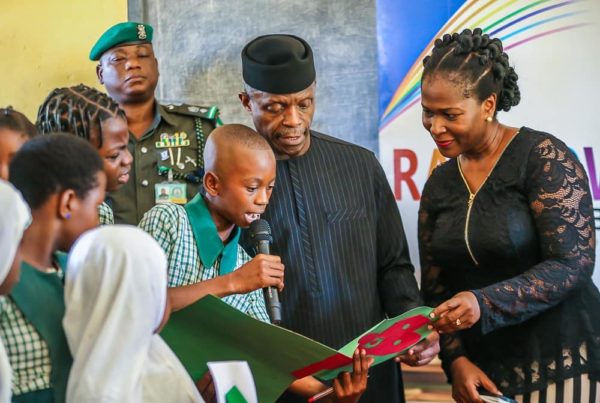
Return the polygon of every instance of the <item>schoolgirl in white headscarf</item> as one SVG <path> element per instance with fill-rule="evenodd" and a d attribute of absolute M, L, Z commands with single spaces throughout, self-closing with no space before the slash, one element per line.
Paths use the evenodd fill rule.
<path fill-rule="evenodd" d="M 66 312 L 63 323 L 68 343 L 74 359 L 69 378 L 67 392 L 67 402 L 155 402 L 159 403 L 178 402 L 202 402 L 201 398 L 191 379 L 178 359 L 162 339 L 156 333 L 163 322 L 166 308 L 167 288 L 167 262 L 163 251 L 152 237 L 136 227 L 115 225 L 98 228 L 85 233 L 77 242 L 71 252 L 66 273 L 65 294 Z"/>
<path fill-rule="evenodd" d="M 8 293 L 13 284 L 11 283 L 18 279 L 18 274 L 13 273 L 14 267 L 20 267 L 13 264 L 22 235 L 30 221 L 31 217 L 29 208 L 18 191 L 11 185 L 7 182 L 0 180 L 0 287 L 1 293 Z M 11 391 L 11 370 L 8 358 L 1 340 L 0 341 L 0 403 L 6 403 L 10 401 Z"/>

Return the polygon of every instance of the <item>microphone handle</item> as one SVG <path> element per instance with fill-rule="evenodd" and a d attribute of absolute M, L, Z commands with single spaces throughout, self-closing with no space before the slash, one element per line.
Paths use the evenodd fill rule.
<path fill-rule="evenodd" d="M 282 319 L 281 316 L 281 304 L 279 300 L 279 296 L 277 288 L 273 287 L 267 287 L 263 289 L 265 298 L 271 321 L 274 324 L 280 324 Z M 265 240 L 258 241 L 257 249 L 259 254 L 263 254 L 270 255 L 270 250 L 269 241 Z"/>

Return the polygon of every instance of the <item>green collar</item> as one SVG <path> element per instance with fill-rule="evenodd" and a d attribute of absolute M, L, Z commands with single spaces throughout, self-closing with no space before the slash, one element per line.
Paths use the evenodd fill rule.
<path fill-rule="evenodd" d="M 201 261 L 204 267 L 208 268 L 213 267 L 220 256 L 220 262 L 219 275 L 224 275 L 230 273 L 235 269 L 237 261 L 238 243 L 240 235 L 240 231 L 239 227 L 235 227 L 233 236 L 226 245 L 221 241 L 214 221 L 202 196 L 199 192 L 191 201 L 184 206 L 192 229 Z"/>

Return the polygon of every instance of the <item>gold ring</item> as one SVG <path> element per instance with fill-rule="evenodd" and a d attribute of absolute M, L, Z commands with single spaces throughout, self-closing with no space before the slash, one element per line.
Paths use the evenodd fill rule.
<path fill-rule="evenodd" d="M 460 318 L 457 318 L 455 322 L 455 325 L 458 327 L 460 327 L 462 322 L 461 322 Z"/>

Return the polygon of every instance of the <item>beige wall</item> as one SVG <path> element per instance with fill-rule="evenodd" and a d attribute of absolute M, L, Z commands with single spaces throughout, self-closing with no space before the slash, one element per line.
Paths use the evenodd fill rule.
<path fill-rule="evenodd" d="M 100 88 L 95 75 L 95 64 L 88 59 L 89 50 L 103 31 L 116 22 L 127 21 L 127 0 L 0 0 L 0 106 L 10 105 L 24 113 L 34 121 L 38 106 L 52 89 L 59 86 L 67 86 L 82 83 Z"/>

